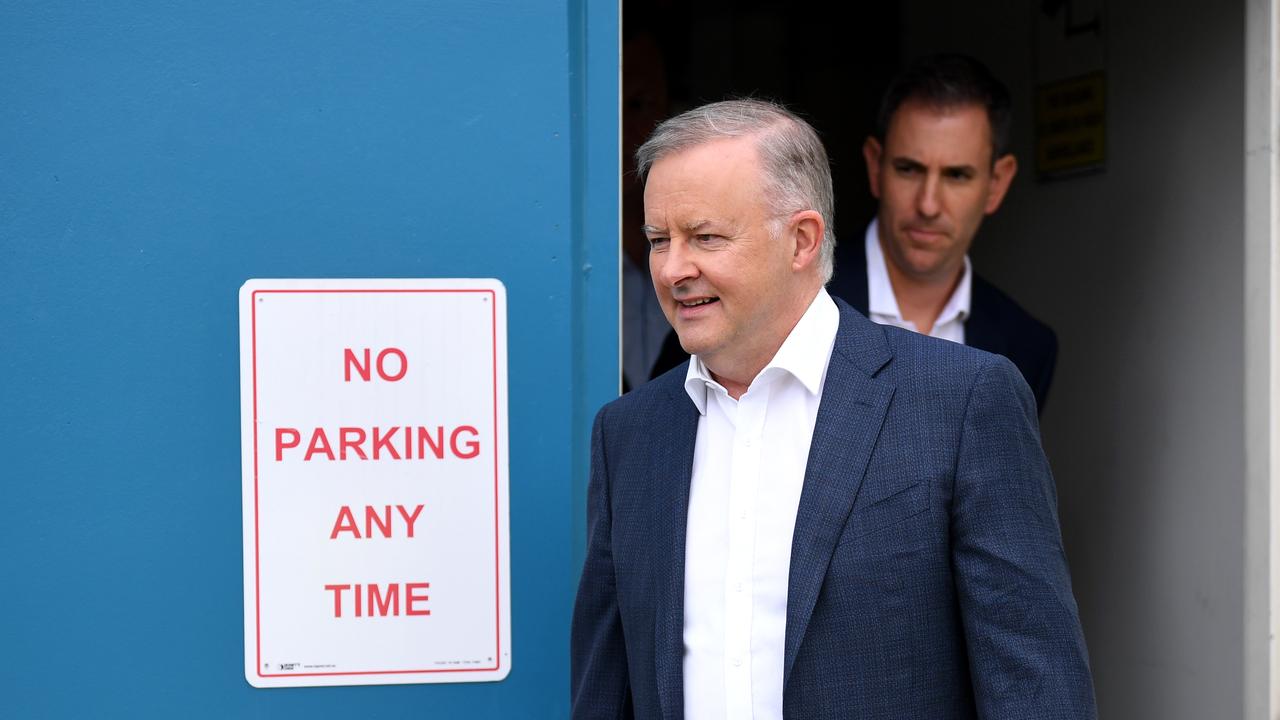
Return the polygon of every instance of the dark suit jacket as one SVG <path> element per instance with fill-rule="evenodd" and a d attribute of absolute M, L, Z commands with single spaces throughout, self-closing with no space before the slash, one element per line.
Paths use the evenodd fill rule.
<path fill-rule="evenodd" d="M 965 339 L 967 345 L 1004 356 L 1012 360 L 1034 392 L 1039 412 L 1043 411 L 1055 367 L 1058 348 L 1057 338 L 1053 330 L 1030 315 L 1008 296 L 974 272 L 973 276 L 970 315 L 965 324 Z M 828 287 L 830 294 L 843 298 L 865 316 L 869 312 L 869 296 L 865 253 L 860 242 L 857 249 L 841 256 L 838 271 Z"/>
<path fill-rule="evenodd" d="M 1095 718 L 1090 671 L 1059 533 L 1055 489 L 1040 443 L 1032 395 L 1008 360 L 967 347 L 875 324 L 840 302 L 840 323 L 815 426 L 792 543 L 785 642 L 784 713 L 791 719 Z M 683 388 L 684 365 L 602 407 L 594 422 L 588 506 L 588 549 L 574 613 L 571 646 L 573 716 L 577 718 L 682 718 L 683 592 L 687 507 L 698 412 Z"/>

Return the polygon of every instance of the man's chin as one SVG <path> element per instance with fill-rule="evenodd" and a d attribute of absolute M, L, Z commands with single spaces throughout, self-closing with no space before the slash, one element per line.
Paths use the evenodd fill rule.
<path fill-rule="evenodd" d="M 703 337 L 701 333 L 697 333 L 687 329 L 683 332 L 677 326 L 676 333 L 682 349 L 687 353 L 691 355 L 705 355 L 709 349 L 710 345 L 707 338 Z"/>
<path fill-rule="evenodd" d="M 909 252 L 903 259 L 903 265 L 902 269 L 910 277 L 923 281 L 933 279 L 944 273 L 945 257 L 938 253 L 923 251 Z"/>

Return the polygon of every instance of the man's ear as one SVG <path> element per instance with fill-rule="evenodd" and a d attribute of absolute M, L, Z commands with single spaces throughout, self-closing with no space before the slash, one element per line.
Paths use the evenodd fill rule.
<path fill-rule="evenodd" d="M 992 178 L 984 211 L 988 215 L 994 213 L 999 207 L 1008 191 L 1017 172 L 1018 166 L 1016 158 L 1013 154 L 1007 154 L 995 161 L 992 170 Z"/>
<path fill-rule="evenodd" d="M 872 136 L 868 136 L 863 145 L 863 152 L 871 194 L 879 200 L 881 194 L 880 189 L 880 168 L 883 152 L 882 144 Z"/>
<path fill-rule="evenodd" d="M 820 213 L 813 210 L 806 210 L 795 213 L 790 220 L 789 228 L 794 239 L 793 262 L 793 270 L 799 271 L 817 265 L 825 229 L 825 223 Z"/>

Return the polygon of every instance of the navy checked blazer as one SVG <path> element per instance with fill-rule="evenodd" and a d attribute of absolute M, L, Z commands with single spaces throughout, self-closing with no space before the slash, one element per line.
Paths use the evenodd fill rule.
<path fill-rule="evenodd" d="M 1034 399 L 1018 370 L 1004 357 L 871 322 L 838 299 L 840 322 L 813 435 L 791 549 L 784 656 L 784 713 L 787 718 L 954 719 L 1096 718 L 1092 679 L 1058 527 L 1055 487 L 1040 442 Z M 684 563 L 687 507 L 698 412 L 683 388 L 684 365 L 602 407 L 594 423 L 588 499 L 588 548 L 573 617 L 571 644 L 572 709 L 574 718 L 682 718 L 685 688 L 682 681 Z"/>

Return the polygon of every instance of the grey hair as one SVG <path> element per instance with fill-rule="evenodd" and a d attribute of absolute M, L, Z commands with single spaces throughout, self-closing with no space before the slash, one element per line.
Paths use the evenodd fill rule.
<path fill-rule="evenodd" d="M 780 105 L 758 99 L 738 99 L 707 104 L 682 113 L 660 124 L 635 154 L 637 173 L 643 183 L 654 163 L 668 155 L 718 139 L 755 136 L 765 178 L 765 193 L 775 213 L 785 215 L 804 210 L 816 210 L 826 222 L 819 257 L 819 270 L 825 284 L 833 275 L 835 246 L 833 185 L 827 154 L 815 130 L 804 120 Z M 779 223 L 772 228 L 775 235 L 782 229 Z"/>

